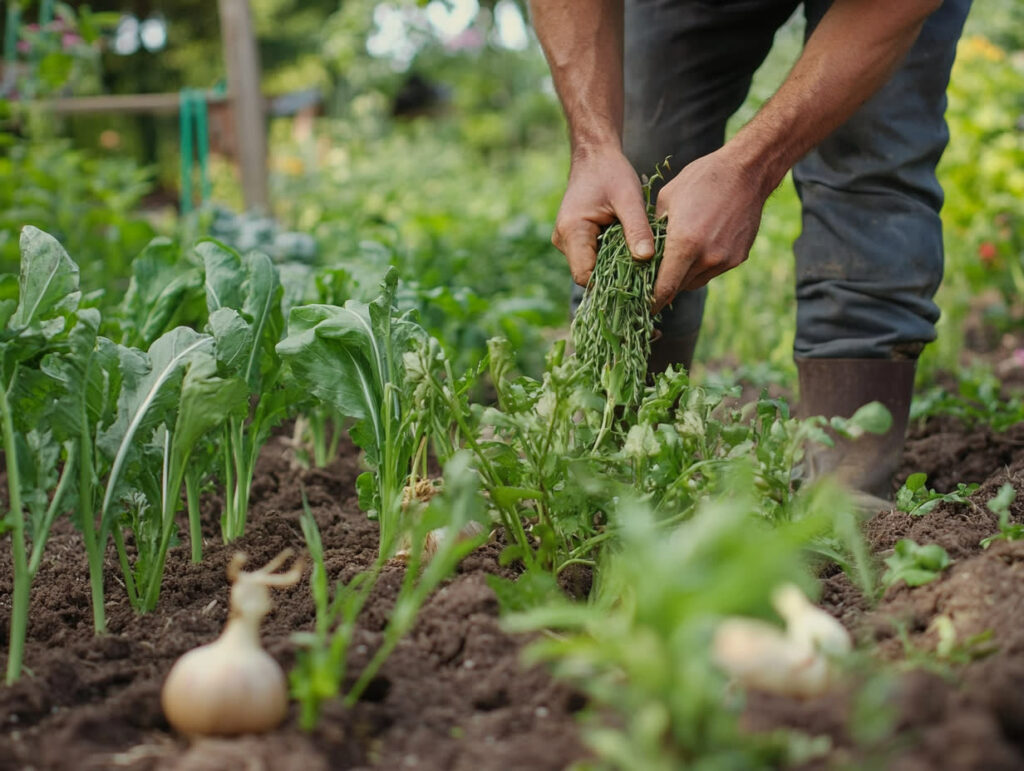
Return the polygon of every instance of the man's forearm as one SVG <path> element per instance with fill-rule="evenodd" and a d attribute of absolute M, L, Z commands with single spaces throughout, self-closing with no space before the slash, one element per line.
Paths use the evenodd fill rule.
<path fill-rule="evenodd" d="M 940 0 L 916 0 L 893 3 L 889 0 L 835 0 L 808 41 L 800 58 L 778 91 L 761 110 L 729 143 L 756 177 L 766 194 L 775 188 L 793 165 L 843 123 L 884 84 L 912 46 L 925 19 L 940 4 Z"/>
<path fill-rule="evenodd" d="M 585 152 L 590 146 L 620 146 L 623 118 L 623 0 L 531 0 L 532 20 L 548 61 L 557 92 L 566 114 L 574 153 Z"/>

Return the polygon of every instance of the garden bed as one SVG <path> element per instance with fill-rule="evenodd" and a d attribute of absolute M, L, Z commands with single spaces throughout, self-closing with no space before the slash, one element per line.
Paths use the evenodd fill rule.
<path fill-rule="evenodd" d="M 286 444 L 278 438 L 264 448 L 253 489 L 251 519 L 244 537 L 231 547 L 219 544 L 218 500 L 205 502 L 207 551 L 200 566 L 188 562 L 188 546 L 172 549 L 157 611 L 140 617 L 121 599 L 112 549 L 107 570 L 109 635 L 93 637 L 87 568 L 79 536 L 65 519 L 51 538 L 33 593 L 26 664 L 32 673 L 12 688 L 0 688 L 0 769 L 264 769 L 306 771 L 334 768 L 499 769 L 559 770 L 583 753 L 572 713 L 583 705 L 580 697 L 539 670 L 521 671 L 518 661 L 522 643 L 499 630 L 497 603 L 483 576 L 508 572 L 498 565 L 498 545 L 489 545 L 466 558 L 456 576 L 425 605 L 413 633 L 402 641 L 355 709 L 327 705 L 318 729 L 310 735 L 299 730 L 294 708 L 286 725 L 268 736 L 189 743 L 171 732 L 158 705 L 161 683 L 174 660 L 185 651 L 216 638 L 226 621 L 228 590 L 225 567 L 236 547 L 247 551 L 253 564 L 262 564 L 287 546 L 303 549 L 301 482 L 321 529 L 330 578 L 347 580 L 373 563 L 378 549 L 377 527 L 357 507 L 354 484 L 359 469 L 355 447 L 344 445 L 341 458 L 324 469 L 303 472 L 290 469 Z M 305 582 L 275 595 L 275 609 L 262 627 L 265 647 L 288 669 L 295 655 L 290 632 L 311 628 L 315 611 Z M 364 613 L 353 647 L 353 670 L 357 673 L 377 646 L 400 582 L 401 565 L 388 566 Z M 6 602 L 0 624 L 5 638 L 11 578 L 8 554 L 0 558 L 0 595 Z"/>
<path fill-rule="evenodd" d="M 359 461 L 351 445 L 325 470 L 293 471 L 284 440 L 279 437 L 264 448 L 253 490 L 252 515 L 245 537 L 229 548 L 219 544 L 217 499 L 205 500 L 207 553 L 201 566 L 189 564 L 187 546 L 172 549 L 159 606 L 153 614 L 138 616 L 121 597 L 112 557 L 107 569 L 109 635 L 93 637 L 87 568 L 79 536 L 66 520 L 58 523 L 33 592 L 26 664 L 33 674 L 0 691 L 0 769 L 361 769 L 562 769 L 585 754 L 574 718 L 584 699 L 540 670 L 522 671 L 518 659 L 524 642 L 499 629 L 497 602 L 484 580 L 487 573 L 509 574 L 498 562 L 499 547 L 492 543 L 470 556 L 453 579 L 426 604 L 412 634 L 402 641 L 362 699 L 351 711 L 329 704 L 316 732 L 300 732 L 294 710 L 284 727 L 266 736 L 190 743 L 170 731 L 158 705 L 161 682 L 176 656 L 217 636 L 226 618 L 228 586 L 223 569 L 237 545 L 258 565 L 287 546 L 302 549 L 300 483 L 304 485 L 324 539 L 326 563 L 332 579 L 347 579 L 373 562 L 377 547 L 377 527 L 358 510 L 353 489 Z M 853 728 L 854 699 L 842 695 L 805 703 L 755 696 L 748 703 L 747 724 L 758 729 L 783 725 L 832 737 L 831 761 L 850 759 L 907 769 L 1011 769 L 1024 765 L 1024 543 L 998 543 L 984 551 L 977 542 L 996 531 L 996 519 L 983 505 L 1006 480 L 1024 493 L 1024 429 L 998 434 L 934 420 L 910 436 L 905 471 L 926 471 L 938 489 L 959 481 L 984 483 L 971 498 L 977 505 L 943 504 L 922 519 L 895 512 L 878 516 L 866 528 L 872 547 L 882 553 L 901 537 L 942 544 L 956 562 L 937 582 L 917 589 L 895 586 L 873 610 L 842 574 L 824 579 L 824 604 L 864 641 L 878 643 L 881 656 L 897 661 L 906 655 L 895 621 L 904 625 L 909 643 L 923 651 L 935 650 L 937 615 L 950 617 L 960 640 L 991 629 L 995 651 L 939 674 L 919 670 L 900 678 L 882 702 L 891 708 L 897 736 L 864 743 L 863 727 Z M 287 668 L 294 660 L 290 632 L 311 627 L 314 611 L 306 584 L 276 594 L 276 609 L 263 625 L 265 646 Z M 376 646 L 398 587 L 402 566 L 389 566 L 364 613 L 353 648 L 356 673 Z M 9 598 L 11 575 L 7 553 L 0 557 L 0 597 Z M 9 601 L 5 600 L 0 629 L 6 638 Z M 1023 493 L 1012 511 L 1021 520 Z"/>

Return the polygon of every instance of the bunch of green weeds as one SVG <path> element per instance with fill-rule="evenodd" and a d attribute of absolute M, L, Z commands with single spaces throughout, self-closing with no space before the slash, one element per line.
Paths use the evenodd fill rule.
<path fill-rule="evenodd" d="M 649 221 L 654 237 L 655 255 L 647 261 L 634 259 L 627 244 L 621 223 L 612 224 L 600 236 L 595 266 L 572 326 L 572 340 L 577 360 L 587 376 L 597 383 L 619 404 L 635 406 L 643 395 L 656 318 L 652 313 L 655 278 L 664 251 L 666 221 L 656 217 L 651 198 L 652 185 L 662 179 L 668 163 L 660 165 L 650 178 L 645 179 L 643 187 Z"/>

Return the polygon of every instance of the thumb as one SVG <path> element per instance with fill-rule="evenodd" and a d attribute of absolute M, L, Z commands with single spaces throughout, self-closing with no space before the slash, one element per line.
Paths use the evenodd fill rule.
<path fill-rule="evenodd" d="M 627 245 L 634 258 L 640 260 L 648 260 L 654 256 L 655 246 L 653 234 L 648 219 L 642 196 L 637 192 L 630 191 L 631 194 L 622 196 L 613 202 L 616 215 L 621 223 Z"/>

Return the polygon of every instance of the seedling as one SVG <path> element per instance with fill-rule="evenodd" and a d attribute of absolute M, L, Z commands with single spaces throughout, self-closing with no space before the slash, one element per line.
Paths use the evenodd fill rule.
<path fill-rule="evenodd" d="M 882 577 L 883 586 L 888 588 L 903 580 L 909 587 L 917 587 L 928 583 L 938 578 L 941 573 L 953 563 L 947 552 L 937 544 L 920 545 L 910 539 L 902 539 L 895 544 L 894 554 L 885 559 L 887 569 Z"/>
<path fill-rule="evenodd" d="M 910 475 L 898 492 L 895 500 L 897 509 L 913 516 L 922 516 L 930 512 L 941 503 L 945 502 L 961 504 L 969 504 L 969 496 L 978 489 L 978 484 L 974 483 L 970 484 L 958 483 L 956 490 L 949 493 L 939 493 L 934 490 L 929 490 L 926 485 L 928 475 L 924 473 L 916 473 Z"/>
<path fill-rule="evenodd" d="M 1016 497 L 1016 490 L 1011 484 L 1007 483 L 1001 487 L 996 496 L 989 500 L 986 505 L 994 513 L 998 516 L 999 529 L 997 533 L 982 540 L 980 545 L 986 549 L 994 542 L 998 540 L 1004 540 L 1011 541 L 1024 539 L 1024 525 L 1010 522 L 1010 508 Z"/>

